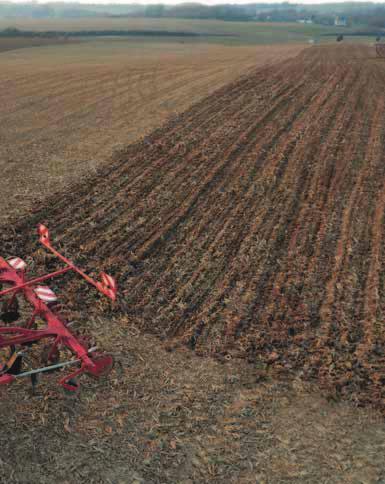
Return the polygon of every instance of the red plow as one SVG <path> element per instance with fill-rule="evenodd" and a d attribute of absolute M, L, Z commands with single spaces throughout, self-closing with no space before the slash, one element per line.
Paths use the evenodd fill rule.
<path fill-rule="evenodd" d="M 65 265 L 62 269 L 34 279 L 26 279 L 27 265 L 22 259 L 16 257 L 6 260 L 0 257 L 0 297 L 3 301 L 0 317 L 4 324 L 0 329 L 0 355 L 5 354 L 5 361 L 0 362 L 0 385 L 6 385 L 24 377 L 30 377 L 34 389 L 39 374 L 73 366 L 74 370 L 60 379 L 59 384 L 68 392 L 77 392 L 80 386 L 77 377 L 83 374 L 98 377 L 108 374 L 113 365 L 113 357 L 98 352 L 96 347 L 89 347 L 86 339 L 71 332 L 70 325 L 60 313 L 61 307 L 55 294 L 48 286 L 41 285 L 43 282 L 57 277 L 71 271 L 78 274 L 101 293 L 114 301 L 117 294 L 117 288 L 115 280 L 103 271 L 100 275 L 100 282 L 91 278 L 51 246 L 48 229 L 40 224 L 38 229 L 41 243 L 45 247 Z M 33 348 L 40 343 L 44 345 L 39 357 L 45 366 L 38 368 L 31 368 Z M 20 306 L 27 307 L 28 317 L 20 316 Z M 71 354 L 67 361 L 59 362 L 62 353 Z M 24 368 L 26 362 L 29 368 Z"/>

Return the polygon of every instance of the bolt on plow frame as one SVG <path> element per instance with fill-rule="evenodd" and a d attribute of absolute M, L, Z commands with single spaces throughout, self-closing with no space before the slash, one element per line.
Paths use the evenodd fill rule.
<path fill-rule="evenodd" d="M 59 384 L 68 392 L 77 392 L 80 386 L 76 378 L 83 374 L 99 377 L 109 373 L 113 365 L 113 358 L 109 355 L 99 353 L 96 347 L 89 347 L 87 339 L 81 336 L 76 336 L 69 328 L 70 324 L 61 315 L 57 297 L 53 291 L 42 283 L 71 271 L 79 275 L 104 295 L 115 302 L 117 294 L 117 286 L 114 278 L 104 272 L 100 273 L 100 282 L 91 278 L 55 249 L 51 244 L 48 229 L 43 225 L 39 225 L 38 230 L 41 244 L 65 265 L 62 269 L 34 279 L 26 279 L 27 265 L 22 259 L 16 257 L 6 260 L 0 257 L 0 298 L 3 302 L 0 317 L 4 325 L 0 327 L 0 355 L 5 353 L 5 361 L 0 362 L 0 385 L 6 385 L 24 377 L 30 377 L 34 389 L 39 374 L 74 366 L 73 371 L 60 379 Z M 26 360 L 31 367 L 31 361 L 35 358 L 34 347 L 40 343 L 44 344 L 40 357 L 45 367 L 23 369 Z M 29 313 L 26 318 L 20 316 L 20 304 L 28 307 Z M 68 361 L 60 362 L 60 356 L 63 352 L 70 355 Z"/>

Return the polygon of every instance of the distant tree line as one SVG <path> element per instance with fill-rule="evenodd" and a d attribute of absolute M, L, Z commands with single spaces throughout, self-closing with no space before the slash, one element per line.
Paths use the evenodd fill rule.
<path fill-rule="evenodd" d="M 30 31 L 17 29 L 13 27 L 0 30 L 0 37 L 37 37 L 41 38 L 74 37 L 102 37 L 111 36 L 128 37 L 132 36 L 171 37 L 237 37 L 237 34 L 231 34 L 201 33 L 185 31 L 155 30 L 90 30 L 68 31 L 58 31 L 54 30 L 48 31 Z"/>
<path fill-rule="evenodd" d="M 204 5 L 197 3 L 186 3 L 174 6 L 160 4 L 144 5 L 134 4 L 126 5 L 120 4 L 114 5 L 63 3 L 53 3 L 45 4 L 0 2 L 0 17 L 17 17 L 50 18 L 103 16 L 118 17 L 182 18 L 191 19 L 214 19 L 228 21 L 292 22 L 307 20 L 317 24 L 330 25 L 334 23 L 336 16 L 345 17 L 351 25 L 367 26 L 380 29 L 385 28 L 385 3 L 353 2 L 314 5 L 294 4 L 286 2 L 275 4 L 260 3 L 240 5 L 227 4 L 211 6 Z"/>

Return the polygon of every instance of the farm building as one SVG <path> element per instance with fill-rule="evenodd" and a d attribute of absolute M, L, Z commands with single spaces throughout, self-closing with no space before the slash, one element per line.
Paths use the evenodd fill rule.
<path fill-rule="evenodd" d="M 337 26 L 347 26 L 347 21 L 346 17 L 338 16 L 336 16 L 334 21 L 334 25 Z"/>

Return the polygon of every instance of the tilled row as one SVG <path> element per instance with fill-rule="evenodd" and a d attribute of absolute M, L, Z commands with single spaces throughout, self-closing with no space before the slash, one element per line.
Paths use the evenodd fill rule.
<path fill-rule="evenodd" d="M 278 370 L 300 370 L 305 377 L 318 378 L 320 383 L 357 402 L 371 402 L 385 409 L 385 374 L 383 318 L 384 298 L 384 193 L 385 65 L 366 47 L 312 47 L 292 60 L 260 69 L 221 89 L 120 155 L 118 159 L 95 177 L 52 200 L 18 225 L 19 237 L 3 236 L 3 243 L 11 254 L 17 245 L 24 253 L 33 249 L 27 235 L 31 224 L 42 221 L 51 226 L 70 254 L 79 248 L 93 264 L 116 273 L 121 287 L 119 310 L 144 331 L 151 331 L 176 344 L 186 344 L 198 353 L 247 358 L 256 364 L 271 365 Z M 71 298 L 78 297 L 76 283 L 66 286 Z"/>

